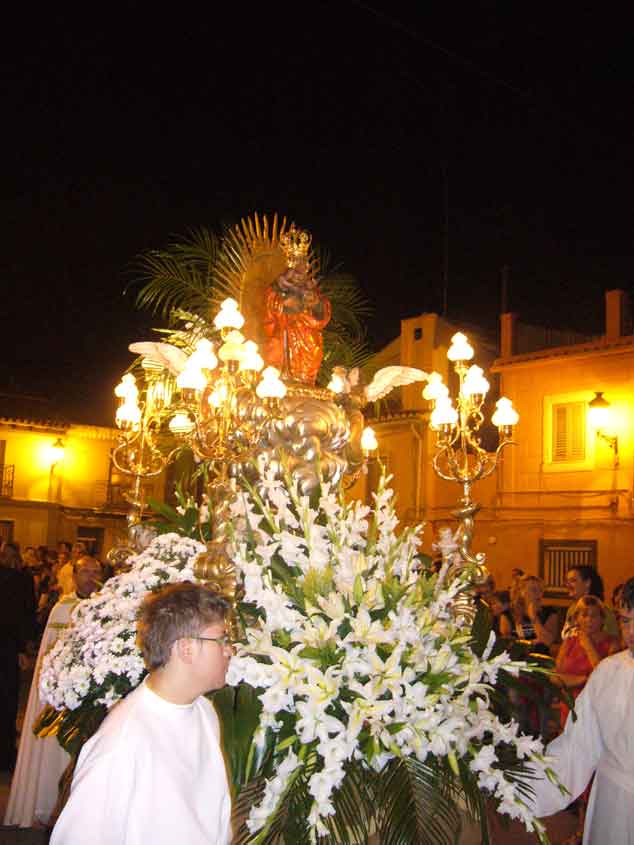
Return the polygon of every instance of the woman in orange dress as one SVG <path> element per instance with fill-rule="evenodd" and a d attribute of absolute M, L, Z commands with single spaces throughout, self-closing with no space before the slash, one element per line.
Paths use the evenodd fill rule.
<path fill-rule="evenodd" d="M 575 700 L 580 693 L 590 675 L 602 659 L 621 650 L 620 639 L 607 633 L 604 629 L 606 609 L 600 599 L 591 595 L 585 595 L 579 599 L 576 607 L 574 620 L 576 633 L 563 640 L 556 662 L 556 670 L 562 683 L 567 687 Z M 589 797 L 589 785 L 580 800 L 579 809 L 579 829 L 562 845 L 580 845 L 582 841 L 586 807 Z M 559 705 L 562 730 L 570 711 L 565 702 L 560 701 Z"/>
<path fill-rule="evenodd" d="M 620 650 L 620 641 L 603 630 L 606 614 L 606 610 L 601 600 L 594 596 L 586 595 L 579 599 L 576 610 L 577 633 L 564 640 L 557 658 L 556 669 L 560 679 L 575 699 L 584 687 L 591 673 L 603 658 Z M 565 703 L 560 703 L 562 729 L 568 715 L 569 709 Z"/>

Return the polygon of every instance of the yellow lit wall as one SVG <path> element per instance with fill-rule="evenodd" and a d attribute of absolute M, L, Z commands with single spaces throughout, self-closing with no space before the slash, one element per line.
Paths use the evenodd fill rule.
<path fill-rule="evenodd" d="M 13 525 L 13 537 L 23 545 L 54 545 L 60 540 L 74 540 L 80 527 L 88 531 L 92 528 L 103 530 L 105 551 L 112 545 L 116 536 L 120 536 L 125 530 L 125 515 L 123 507 L 114 511 L 107 501 L 111 451 L 117 442 L 117 430 L 102 427 L 71 425 L 66 429 L 32 425 L 20 422 L 0 421 L 0 440 L 5 442 L 4 465 L 15 467 L 12 497 L 0 498 L 0 521 Z M 52 446 L 60 436 L 65 447 L 63 459 L 56 461 Z M 153 496 L 162 500 L 163 477 L 154 483 Z"/>

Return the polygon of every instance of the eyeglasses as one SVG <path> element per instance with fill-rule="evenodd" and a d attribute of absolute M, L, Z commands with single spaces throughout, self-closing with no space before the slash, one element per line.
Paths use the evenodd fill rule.
<path fill-rule="evenodd" d="M 208 641 L 215 642 L 223 647 L 231 646 L 231 638 L 227 633 L 219 637 L 210 637 L 194 636 L 190 638 L 202 641 Z"/>

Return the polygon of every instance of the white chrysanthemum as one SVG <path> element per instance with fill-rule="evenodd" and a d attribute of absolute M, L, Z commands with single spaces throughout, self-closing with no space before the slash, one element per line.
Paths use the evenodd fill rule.
<path fill-rule="evenodd" d="M 205 546 L 197 541 L 174 534 L 166 534 L 158 537 L 140 554 L 131 559 L 131 570 L 110 579 L 100 592 L 80 602 L 73 612 L 70 624 L 44 659 L 40 679 L 40 692 L 43 699 L 57 709 L 77 709 L 87 698 L 96 703 L 102 703 L 109 707 L 140 682 L 145 670 L 142 658 L 135 641 L 137 615 L 140 604 L 147 593 L 164 584 L 194 579 L 192 566 L 196 557 L 205 550 Z"/>

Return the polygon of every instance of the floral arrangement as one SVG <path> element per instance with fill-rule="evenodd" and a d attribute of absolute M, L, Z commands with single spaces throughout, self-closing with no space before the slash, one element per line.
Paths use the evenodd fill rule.
<path fill-rule="evenodd" d="M 470 585 L 468 571 L 447 583 L 447 567 L 437 575 L 421 567 L 419 528 L 396 532 L 397 522 L 391 491 L 382 480 L 371 508 L 357 502 L 346 503 L 339 489 L 324 484 L 313 498 L 301 495 L 295 483 L 262 466 L 259 481 L 235 496 L 226 525 L 228 547 L 243 587 L 239 610 L 244 634 L 229 667 L 228 683 L 237 691 L 223 690 L 216 699 L 233 763 L 237 747 L 244 758 L 234 769 L 238 815 L 246 816 L 236 842 L 313 841 L 364 842 L 370 829 L 385 832 L 398 814 L 398 796 L 406 786 L 415 801 L 432 809 L 422 821 L 413 812 L 408 792 L 398 824 L 414 824 L 413 833 L 399 842 L 443 841 L 434 813 L 449 824 L 449 813 L 463 797 L 483 820 L 483 792 L 496 799 L 499 811 L 521 820 L 546 843 L 544 829 L 531 815 L 529 778 L 539 771 L 551 776 L 540 740 L 521 734 L 515 721 L 493 706 L 498 684 L 531 669 L 524 662 L 512 659 L 490 635 L 479 649 L 474 641 L 473 620 L 462 612 Z M 138 685 L 146 671 L 135 643 L 137 609 L 146 593 L 172 581 L 194 580 L 193 565 L 209 536 L 208 508 L 182 496 L 179 509 L 161 508 L 172 529 L 131 560 L 131 570 L 108 581 L 100 592 L 77 606 L 70 626 L 44 660 L 40 684 L 42 696 L 60 715 L 69 735 L 84 741 L 98 726 L 110 706 Z M 227 707 L 227 692 L 235 697 Z"/>
<path fill-rule="evenodd" d="M 59 638 L 44 659 L 40 680 L 40 696 L 56 710 L 73 711 L 103 704 L 107 709 L 137 686 L 145 674 L 142 656 L 136 645 L 136 617 L 140 603 L 147 593 L 169 583 L 194 579 L 192 567 L 196 557 L 207 548 L 201 542 L 174 533 L 157 536 L 146 550 L 130 559 L 130 570 L 107 581 L 99 592 L 79 603 L 73 612 L 71 625 Z"/>
<path fill-rule="evenodd" d="M 407 529 L 396 535 L 397 520 L 390 490 L 381 482 L 372 510 L 358 502 L 346 503 L 338 491 L 323 484 L 317 502 L 301 495 L 289 478 L 283 481 L 265 469 L 259 484 L 233 502 L 231 521 L 235 561 L 244 585 L 245 634 L 230 665 L 228 683 L 244 682 L 260 691 L 261 712 L 251 751 L 261 759 L 267 746 L 274 762 L 259 802 L 250 808 L 246 824 L 254 842 L 264 842 L 298 779 L 303 777 L 310 802 L 308 822 L 312 839 L 336 833 L 332 824 L 337 796 L 354 764 L 378 774 L 388 771 L 392 762 L 441 760 L 449 764 L 450 772 L 495 797 L 500 811 L 520 820 L 544 838 L 543 826 L 530 813 L 522 760 L 547 775 L 541 740 L 519 733 L 517 721 L 502 721 L 491 705 L 491 695 L 502 671 L 508 678 L 529 667 L 504 652 L 494 654 L 495 636 L 491 634 L 481 656 L 473 648 L 472 621 L 456 613 L 457 599 L 470 588 L 468 572 L 446 584 L 446 567 L 438 576 L 418 570 L 419 529 Z"/>

